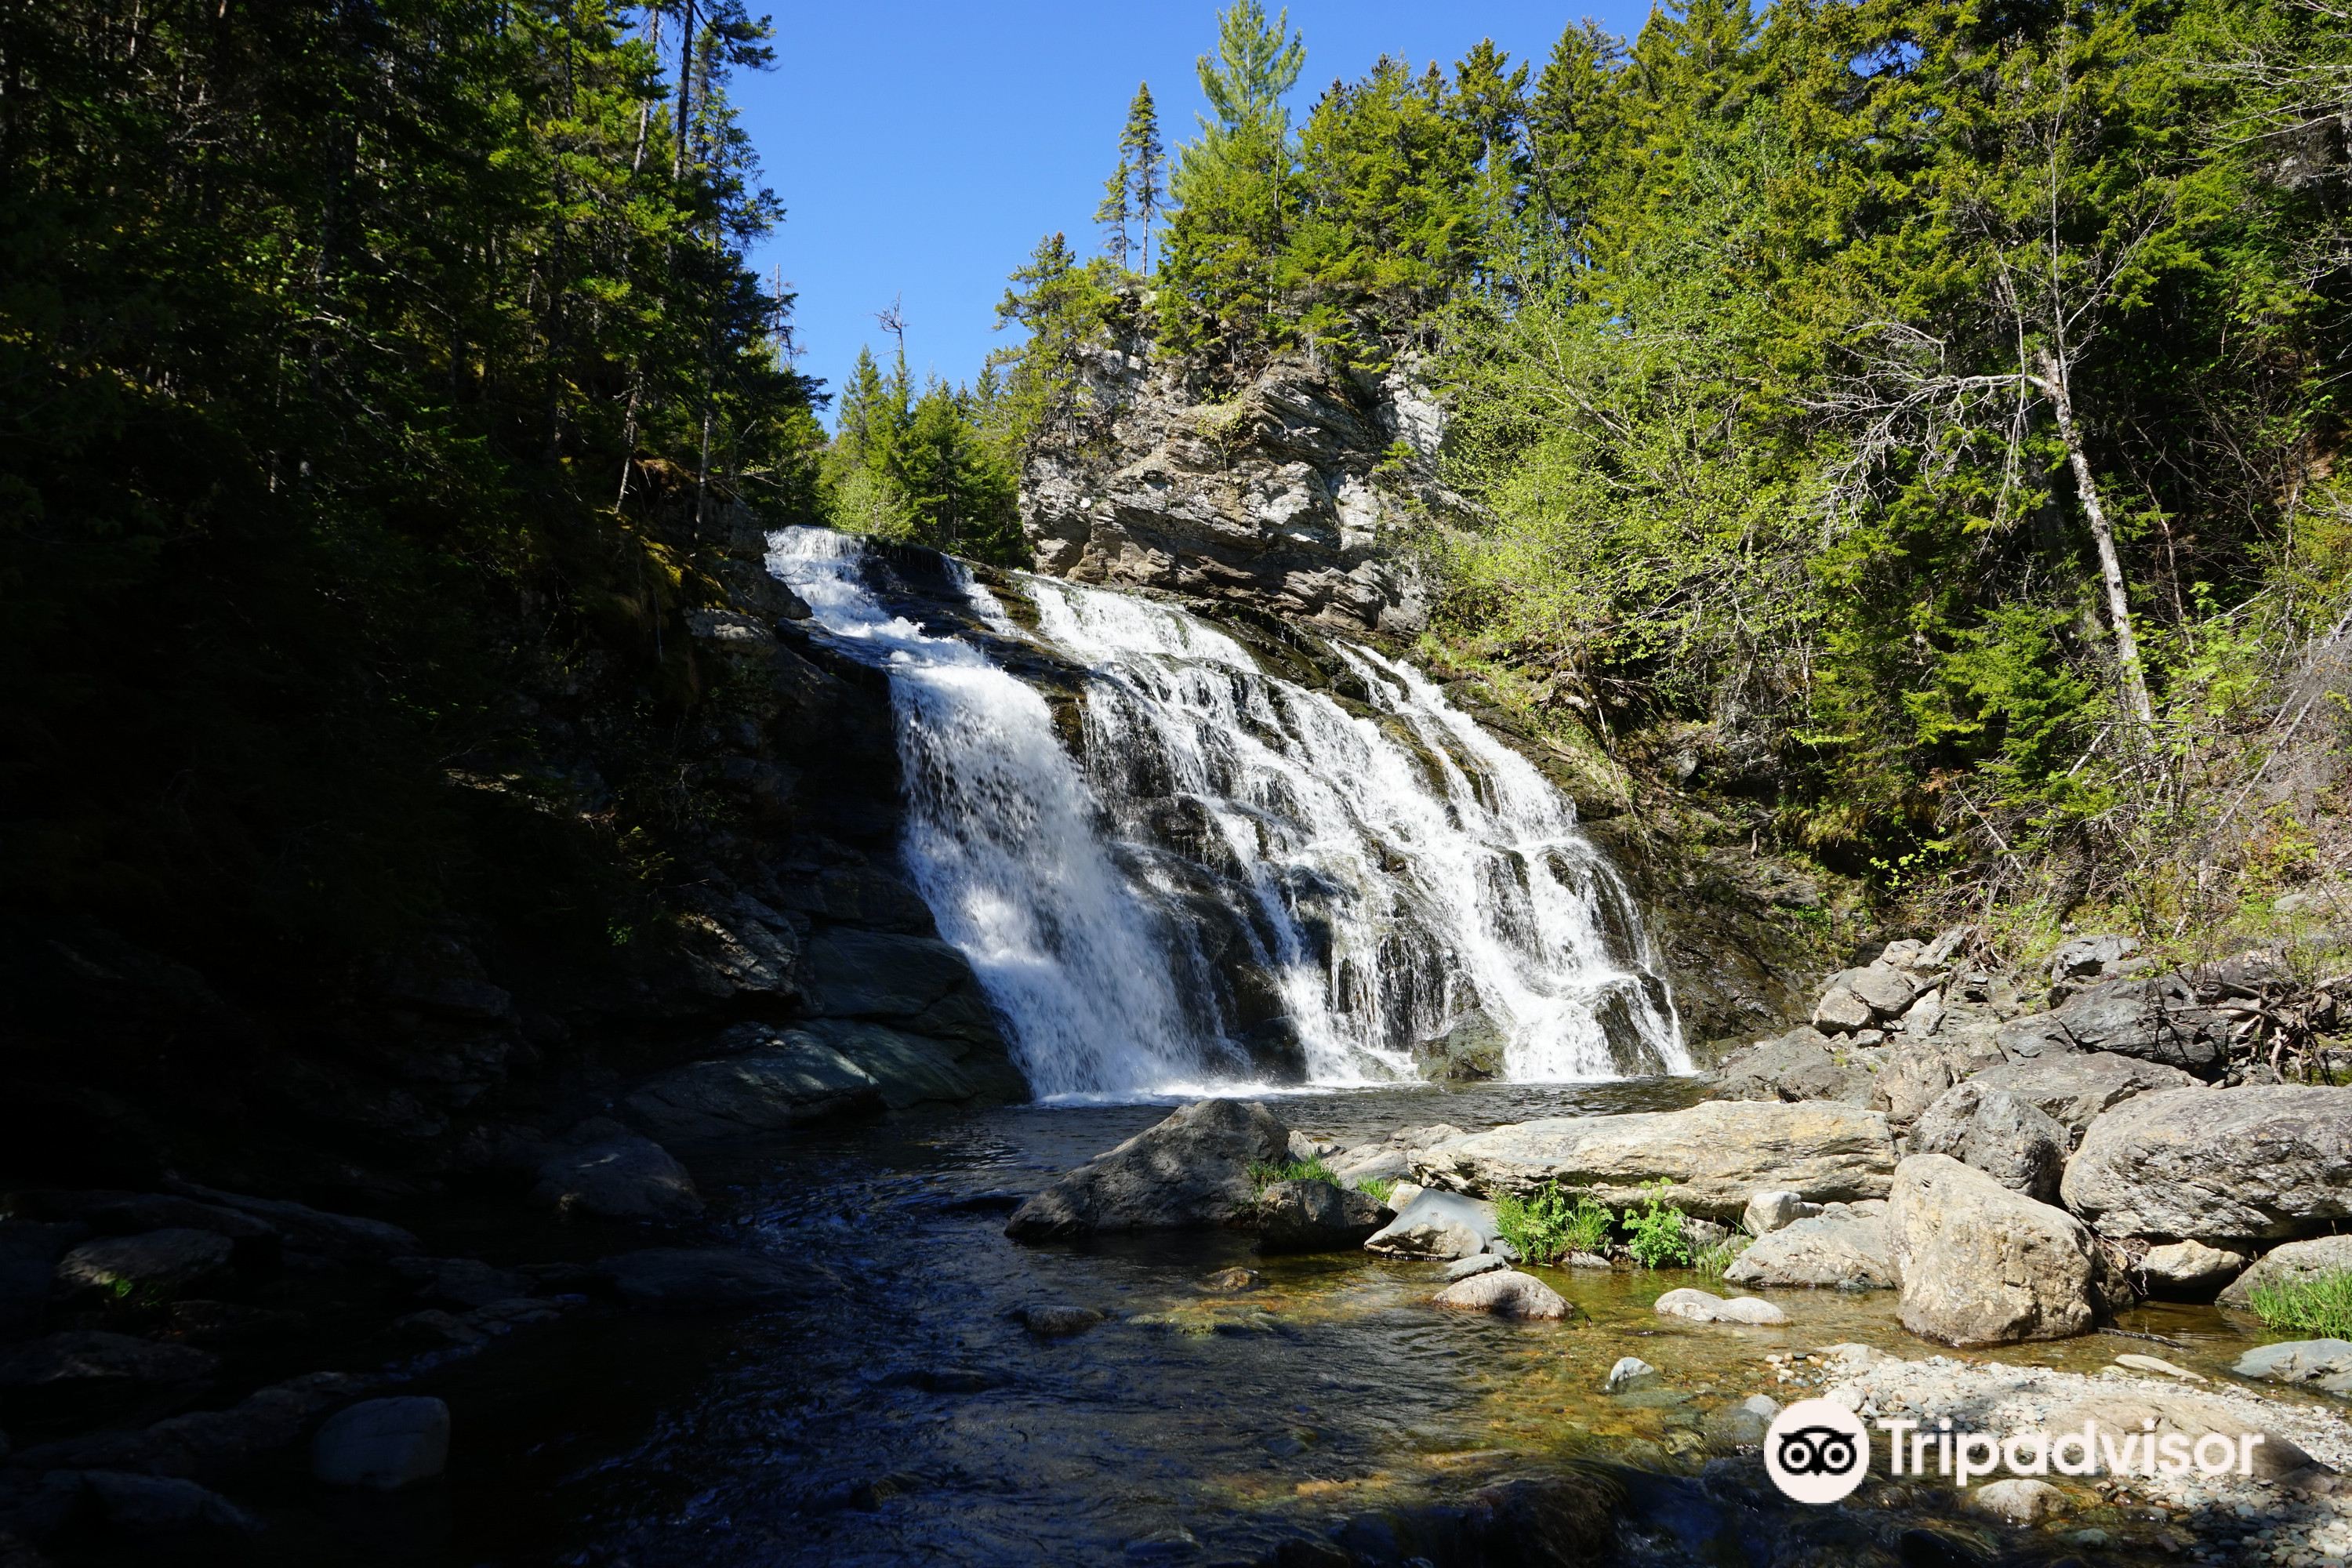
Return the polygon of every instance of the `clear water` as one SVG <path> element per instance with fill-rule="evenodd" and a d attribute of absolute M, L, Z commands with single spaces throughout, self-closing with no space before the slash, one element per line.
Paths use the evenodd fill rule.
<path fill-rule="evenodd" d="M 1522 1081 L 1591 1080 L 1691 1068 L 1675 1015 L 1639 917 L 1618 878 L 1578 830 L 1571 807 L 1529 763 L 1484 732 L 1412 668 L 1359 646 L 1326 644 L 1320 658 L 1349 697 L 1274 674 L 1235 637 L 1185 611 L 1151 600 L 1022 574 L 1013 585 L 1035 614 L 1025 632 L 991 592 L 954 568 L 955 619 L 934 630 L 892 602 L 859 541 L 814 529 L 774 535 L 769 565 L 809 601 L 824 631 L 890 671 L 910 811 L 905 857 L 945 936 L 971 957 L 1040 1097 L 1128 1096 L 1282 1077 L 1339 1086 L 1414 1079 L 1412 1047 L 1476 1008 L 1506 1038 L 1505 1077 Z M 1064 733 L 1045 691 L 1004 668 L 1007 648 L 1045 654 L 1076 686 L 1076 721 Z"/>

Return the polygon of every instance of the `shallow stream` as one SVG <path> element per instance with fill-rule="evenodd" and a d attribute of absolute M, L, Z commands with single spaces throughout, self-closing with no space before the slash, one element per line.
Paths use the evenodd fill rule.
<path fill-rule="evenodd" d="M 731 1242 L 788 1259 L 806 1271 L 806 1299 L 777 1312 L 715 1323 L 584 1312 L 427 1378 L 457 1412 L 446 1518 L 385 1517 L 387 1562 L 850 1564 L 1244 1561 L 1346 1516 L 1460 1498 L 1486 1480 L 1595 1461 L 1696 1475 L 1705 1412 L 1761 1390 L 1789 1399 L 1764 1358 L 1851 1339 L 1911 1357 L 1938 1352 L 1898 1328 L 1891 1293 L 1770 1292 L 1792 1318 L 1782 1330 L 1680 1323 L 1650 1310 L 1664 1289 L 1708 1282 L 1685 1272 L 1541 1271 L 1587 1319 L 1527 1326 L 1428 1308 L 1442 1266 L 1345 1254 L 1261 1260 L 1244 1234 L 1164 1235 L 1034 1247 L 1002 1236 L 1015 1196 L 1157 1121 L 1165 1106 L 1105 1104 L 910 1116 L 735 1150 L 696 1169 Z M 1658 1079 L 1585 1086 L 1420 1087 L 1298 1095 L 1275 1103 L 1290 1124 L 1350 1141 L 1440 1120 L 1471 1127 L 1538 1116 L 1665 1108 L 1690 1100 L 1688 1082 Z M 2244 1348 L 2249 1323 L 2204 1308 L 2149 1307 L 2116 1326 L 2165 1342 L 2110 1334 L 2002 1350 L 1998 1358 L 2090 1371 L 2135 1348 L 2215 1375 Z M 1687 1488 L 1647 1504 L 1675 1516 L 1660 1561 L 1753 1561 L 1741 1524 Z M 1070 1340 L 1036 1340 L 1008 1314 L 1049 1300 L 1100 1308 L 1111 1321 Z M 1601 1392 L 1608 1368 L 1631 1352 L 1662 1369 L 1664 1389 L 1625 1398 Z M 1203 1277 L 1234 1266 L 1259 1269 L 1262 1285 L 1235 1294 L 1202 1289 Z"/>

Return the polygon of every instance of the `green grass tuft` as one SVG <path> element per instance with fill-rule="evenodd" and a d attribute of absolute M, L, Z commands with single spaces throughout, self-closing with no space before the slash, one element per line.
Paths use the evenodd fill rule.
<path fill-rule="evenodd" d="M 1337 1173 L 1319 1155 L 1302 1162 L 1271 1163 L 1253 1163 L 1249 1167 L 1249 1173 L 1255 1187 L 1260 1191 L 1276 1183 L 1286 1181 L 1319 1181 L 1337 1186 L 1341 1184 Z"/>
<path fill-rule="evenodd" d="M 2253 1311 L 2271 1329 L 2301 1331 L 2319 1337 L 2352 1338 L 2352 1268 L 2326 1271 L 2310 1279 L 2256 1287 L 2250 1294 Z"/>
<path fill-rule="evenodd" d="M 1356 1189 L 1374 1198 L 1376 1202 L 1385 1205 L 1389 1205 L 1391 1195 L 1396 1184 L 1393 1180 L 1383 1178 L 1366 1178 L 1356 1183 Z"/>
<path fill-rule="evenodd" d="M 1611 1212 L 1584 1191 L 1571 1194 L 1550 1184 L 1524 1196 L 1505 1193 L 1496 1199 L 1496 1232 L 1526 1262 L 1549 1264 L 1573 1251 L 1603 1252 L 1607 1247 L 1611 1224 Z"/>

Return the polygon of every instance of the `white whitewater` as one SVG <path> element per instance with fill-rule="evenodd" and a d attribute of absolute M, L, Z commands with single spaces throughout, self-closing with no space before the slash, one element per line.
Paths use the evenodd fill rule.
<path fill-rule="evenodd" d="M 1413 1077 L 1412 1046 L 1480 1016 L 1504 1038 L 1505 1076 L 1524 1081 L 1597 1079 L 1691 1068 L 1655 959 L 1622 884 L 1577 830 L 1572 809 L 1531 764 L 1458 712 L 1419 671 L 1365 648 L 1330 642 L 1326 660 L 1352 704 L 1269 672 L 1240 642 L 1194 616 L 1150 600 L 1021 574 L 1037 626 L 1023 634 L 987 589 L 960 577 L 974 620 L 1075 668 L 1083 698 L 1076 755 L 1061 743 L 1047 700 L 962 638 L 933 636 L 886 608 L 862 578 L 859 542 L 816 529 L 777 534 L 770 562 L 835 637 L 859 642 L 890 669 L 909 805 L 906 859 L 945 937 L 969 955 L 1040 1096 L 1150 1091 L 1205 1079 L 1287 1076 L 1339 1085 Z"/>

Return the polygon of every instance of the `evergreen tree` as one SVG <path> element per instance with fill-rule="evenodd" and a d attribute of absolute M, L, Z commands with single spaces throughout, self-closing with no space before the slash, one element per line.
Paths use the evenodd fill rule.
<path fill-rule="evenodd" d="M 1150 273 L 1152 232 L 1164 192 L 1165 154 L 1149 83 L 1139 83 L 1119 142 L 1123 165 L 1128 173 L 1129 204 L 1140 227 L 1140 271 Z"/>
<path fill-rule="evenodd" d="M 1105 250 L 1116 263 L 1124 267 L 1129 249 L 1128 227 L 1132 216 L 1129 205 L 1131 167 L 1124 154 L 1105 184 L 1103 196 L 1095 212 L 1095 221 L 1105 228 Z"/>

